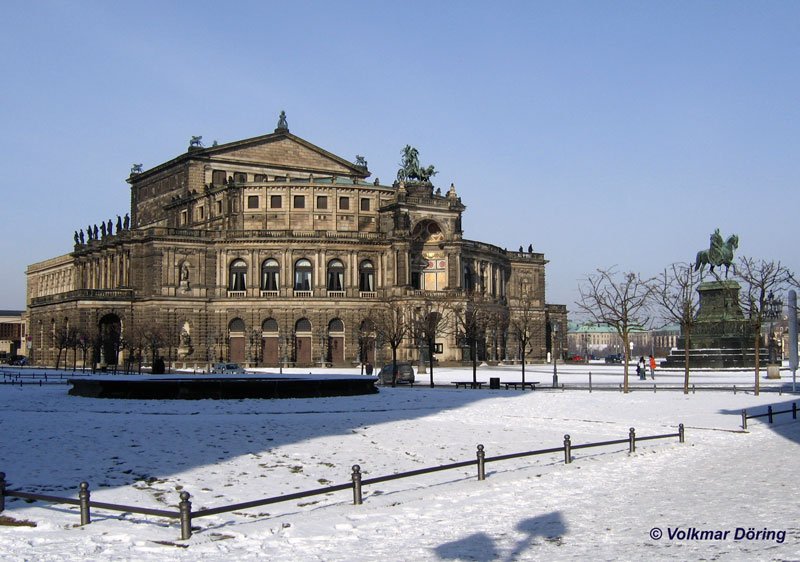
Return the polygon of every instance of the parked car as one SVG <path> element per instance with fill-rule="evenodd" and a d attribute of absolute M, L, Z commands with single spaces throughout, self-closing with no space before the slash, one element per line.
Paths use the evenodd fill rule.
<path fill-rule="evenodd" d="M 615 364 L 622 363 L 623 359 L 623 355 L 621 354 L 612 354 L 605 357 L 605 363 L 610 364 Z"/>
<path fill-rule="evenodd" d="M 211 373 L 230 374 L 244 374 L 245 372 L 243 368 L 239 364 L 235 363 L 214 363 L 210 371 Z"/>
<path fill-rule="evenodd" d="M 570 361 L 575 362 L 582 362 L 584 361 L 584 357 L 576 354 L 577 355 L 572 355 L 569 359 Z"/>
<path fill-rule="evenodd" d="M 413 367 L 410 363 L 397 363 L 397 377 L 396 382 L 399 384 L 413 384 L 415 380 L 415 375 Z M 393 363 L 388 364 L 383 366 L 378 375 L 380 384 L 385 385 L 392 385 L 393 367 Z"/>

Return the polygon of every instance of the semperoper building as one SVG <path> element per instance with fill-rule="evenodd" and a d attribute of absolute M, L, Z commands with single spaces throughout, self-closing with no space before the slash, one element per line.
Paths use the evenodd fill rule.
<path fill-rule="evenodd" d="M 200 367 L 221 359 L 253 366 L 354 365 L 361 361 L 384 363 L 391 354 L 369 324 L 372 311 L 390 306 L 400 307 L 410 318 L 432 300 L 444 300 L 467 307 L 476 295 L 496 309 L 496 323 L 485 324 L 477 358 L 488 361 L 518 361 L 521 350 L 508 323 L 522 308 L 534 319 L 525 353 L 528 361 L 543 360 L 551 348 L 550 325 L 566 326 L 566 307 L 545 304 L 545 255 L 528 250 L 513 251 L 465 238 L 462 223 L 465 206 L 452 184 L 444 193 L 426 178 L 403 169 L 391 186 L 368 180 L 371 174 L 363 157 L 352 163 L 290 133 L 283 113 L 274 133 L 239 141 L 206 147 L 195 137 L 185 153 L 147 170 L 136 164 L 129 175 L 130 213 L 75 231 L 72 252 L 28 266 L 27 302 L 31 360 L 36 364 L 79 363 L 118 364 L 148 344 L 175 366 Z M 441 363 L 458 363 L 472 358 L 456 325 L 437 338 L 435 353 Z M 426 353 L 411 331 L 398 351 L 402 360 L 415 360 Z"/>

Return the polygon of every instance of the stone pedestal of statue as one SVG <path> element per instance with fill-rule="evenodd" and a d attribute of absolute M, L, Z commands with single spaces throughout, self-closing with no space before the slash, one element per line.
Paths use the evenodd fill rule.
<path fill-rule="evenodd" d="M 755 363 L 756 352 L 753 344 L 755 333 L 752 325 L 744 316 L 739 303 L 739 285 L 736 281 L 726 280 L 701 283 L 698 288 L 699 300 L 699 309 L 690 335 L 689 368 L 743 368 L 752 367 Z M 666 360 L 662 362 L 662 367 L 675 368 L 682 368 L 684 364 L 685 350 L 685 336 L 682 334 Z M 759 354 L 762 364 L 766 363 L 766 350 L 760 350 Z"/>
<path fill-rule="evenodd" d="M 781 379 L 780 372 L 780 365 L 771 364 L 767 366 L 767 379 Z"/>

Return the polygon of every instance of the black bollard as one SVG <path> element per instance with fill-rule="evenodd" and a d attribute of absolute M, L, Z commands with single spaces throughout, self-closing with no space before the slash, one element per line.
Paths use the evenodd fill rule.
<path fill-rule="evenodd" d="M 571 439 L 569 434 L 565 434 L 564 439 L 564 446 L 565 464 L 571 464 Z"/>
<path fill-rule="evenodd" d="M 484 445 L 480 444 L 477 447 L 477 456 L 478 478 L 479 481 L 485 480 L 485 452 Z"/>
<path fill-rule="evenodd" d="M 679 442 L 684 444 L 685 440 L 685 433 L 684 424 L 680 422 L 679 427 L 679 432 L 678 430 L 679 436 Z"/>
<path fill-rule="evenodd" d="M 356 464 L 352 468 L 353 495 L 354 497 L 354 505 L 361 505 L 363 501 L 361 483 L 362 478 L 360 466 Z"/>
<path fill-rule="evenodd" d="M 0 513 L 4 512 L 5 506 L 5 491 L 6 487 L 5 474 L 4 472 L 0 472 Z"/>
<path fill-rule="evenodd" d="M 635 430 L 634 428 L 630 428 L 629 433 L 629 453 L 631 453 L 635 452 Z"/>
<path fill-rule="evenodd" d="M 181 502 L 180 500 L 179 506 L 181 529 L 181 540 L 188 540 L 192 534 L 191 522 L 192 522 L 190 494 L 184 490 L 180 495 Z"/>
<path fill-rule="evenodd" d="M 743 409 L 741 414 L 742 418 L 742 428 L 746 430 L 747 428 L 747 414 L 746 409 Z"/>
<path fill-rule="evenodd" d="M 80 482 L 79 500 L 80 504 L 80 508 L 81 526 L 91 523 L 90 508 L 90 495 L 88 482 Z"/>
<path fill-rule="evenodd" d="M 773 410 L 771 405 L 769 406 L 768 407 L 768 420 L 771 425 L 773 422 Z"/>

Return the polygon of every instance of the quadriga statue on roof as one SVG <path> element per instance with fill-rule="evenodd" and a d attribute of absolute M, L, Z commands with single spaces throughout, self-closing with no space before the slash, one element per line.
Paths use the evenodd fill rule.
<path fill-rule="evenodd" d="M 406 145 L 402 151 L 403 157 L 401 163 L 401 167 L 398 171 L 397 176 L 397 181 L 414 182 L 418 182 L 422 184 L 431 184 L 431 179 L 437 172 L 434 166 L 421 167 L 419 163 L 418 150 L 410 145 Z"/>
<path fill-rule="evenodd" d="M 739 240 L 736 234 L 731 235 L 728 239 L 724 241 L 717 227 L 710 237 L 710 246 L 708 250 L 702 250 L 697 253 L 695 264 L 695 271 L 700 270 L 701 274 L 704 266 L 709 264 L 712 274 L 716 266 L 725 266 L 725 274 L 727 279 L 728 270 L 733 264 L 734 253 L 738 246 Z"/>

